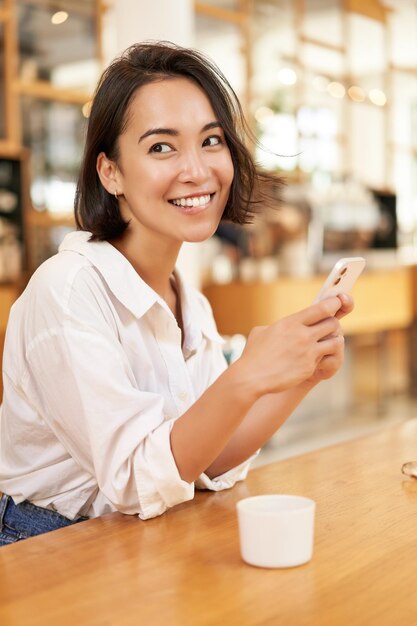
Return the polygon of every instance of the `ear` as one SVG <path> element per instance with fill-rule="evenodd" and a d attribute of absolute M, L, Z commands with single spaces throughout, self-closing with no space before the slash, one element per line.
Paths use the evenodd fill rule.
<path fill-rule="evenodd" d="M 122 192 L 119 179 L 120 178 L 118 166 L 115 162 L 109 159 L 103 151 L 97 156 L 96 169 L 101 182 L 106 191 L 112 195 L 119 194 Z"/>

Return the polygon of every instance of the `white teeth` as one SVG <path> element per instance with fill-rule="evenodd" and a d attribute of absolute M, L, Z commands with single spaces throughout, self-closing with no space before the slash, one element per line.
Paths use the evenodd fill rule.
<path fill-rule="evenodd" d="M 210 194 L 202 196 L 198 196 L 191 198 L 185 198 L 175 199 L 171 201 L 177 206 L 188 207 L 201 207 L 207 205 L 210 201 Z"/>

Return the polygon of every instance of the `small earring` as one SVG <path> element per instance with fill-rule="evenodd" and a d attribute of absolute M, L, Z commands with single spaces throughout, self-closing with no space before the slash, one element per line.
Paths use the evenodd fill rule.
<path fill-rule="evenodd" d="M 117 190 L 114 191 L 114 195 L 116 199 L 117 201 L 118 199 L 118 195 Z"/>

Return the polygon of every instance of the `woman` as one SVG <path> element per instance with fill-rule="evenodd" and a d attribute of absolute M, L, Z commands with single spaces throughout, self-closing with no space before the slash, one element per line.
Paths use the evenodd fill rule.
<path fill-rule="evenodd" d="M 241 358 L 227 369 L 219 337 L 206 299 L 183 283 L 174 266 L 183 241 L 202 242 L 213 234 L 223 218 L 239 223 L 250 221 L 262 181 L 243 142 L 241 109 L 226 81 L 208 59 L 194 51 L 163 43 L 134 45 L 104 72 L 93 102 L 76 198 L 77 231 L 66 236 L 57 254 L 40 267 L 11 311 L 4 354 L 4 399 L 1 417 L 0 450 L 0 489 L 4 494 L 0 506 L 0 543 L 9 543 L 115 510 L 147 519 L 162 514 L 167 508 L 193 498 L 194 487 L 221 490 L 245 478 L 251 459 L 314 385 L 335 373 L 343 361 L 343 340 L 338 318 L 352 310 L 350 297 L 331 298 L 267 327 L 253 329 Z"/>

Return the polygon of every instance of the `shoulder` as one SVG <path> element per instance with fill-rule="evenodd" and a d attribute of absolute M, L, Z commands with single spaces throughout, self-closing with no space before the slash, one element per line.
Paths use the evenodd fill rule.
<path fill-rule="evenodd" d="M 24 322 L 26 329 L 33 334 L 44 328 L 60 326 L 69 318 L 78 317 L 80 313 L 89 309 L 97 309 L 97 302 L 105 303 L 108 298 L 104 282 L 100 274 L 88 258 L 74 251 L 64 250 L 45 261 L 34 273 L 24 291 L 13 307 L 11 314 L 11 320 Z M 102 303 L 101 308 L 106 308 Z"/>
<path fill-rule="evenodd" d="M 75 254 L 59 253 L 46 261 L 35 271 L 24 291 L 11 308 L 8 323 L 5 350 L 5 365 L 11 371 L 22 371 L 26 366 L 29 348 L 42 339 L 54 336 L 64 327 L 68 314 L 68 302 L 74 281 L 78 275 L 91 271 L 86 260 Z"/>
<path fill-rule="evenodd" d="M 86 257 L 71 251 L 61 251 L 44 262 L 35 272 L 31 278 L 23 295 L 31 300 L 41 298 L 45 304 L 55 302 L 56 304 L 60 303 L 64 306 L 67 302 L 70 296 L 72 289 L 77 282 L 85 280 L 83 277 L 94 275 L 92 264 Z"/>

